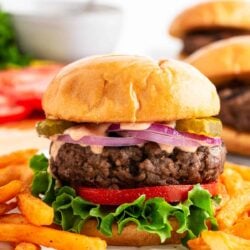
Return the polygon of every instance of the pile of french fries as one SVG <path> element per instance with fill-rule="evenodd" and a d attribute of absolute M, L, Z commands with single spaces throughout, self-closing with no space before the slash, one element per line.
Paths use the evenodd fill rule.
<path fill-rule="evenodd" d="M 29 188 L 32 181 L 33 173 L 28 164 L 29 159 L 35 154 L 36 150 L 27 150 L 25 151 L 20 151 L 7 156 L 0 157 L 0 242 L 9 242 L 14 250 L 39 250 L 43 246 L 61 250 L 68 250 L 72 249 L 77 250 L 102 250 L 106 249 L 106 242 L 98 238 L 94 238 L 55 229 L 53 225 L 53 220 L 54 214 L 53 209 L 39 199 L 32 196 L 29 191 Z"/>
<path fill-rule="evenodd" d="M 193 250 L 235 250 L 250 250 L 250 168 L 229 163 L 226 163 L 224 171 L 220 178 L 222 199 L 220 206 L 216 212 L 216 216 L 219 226 L 219 231 L 203 231 L 200 237 L 188 242 L 188 246 Z"/>

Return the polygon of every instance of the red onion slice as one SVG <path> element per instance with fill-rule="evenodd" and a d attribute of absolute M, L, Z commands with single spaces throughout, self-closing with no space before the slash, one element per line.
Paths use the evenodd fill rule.
<path fill-rule="evenodd" d="M 119 133 L 123 135 L 140 139 L 147 141 L 150 141 L 155 142 L 161 144 L 176 146 L 182 147 L 180 146 L 186 146 L 195 147 L 200 146 L 200 143 L 197 141 L 189 139 L 184 137 L 180 137 L 176 136 L 177 137 L 172 136 L 168 136 L 156 133 L 149 131 L 143 130 L 145 131 L 123 131 Z"/>
<path fill-rule="evenodd" d="M 124 146 L 129 146 L 141 144 L 145 143 L 145 141 L 141 139 L 137 138 L 129 137 L 115 137 L 95 136 L 85 136 L 83 137 L 79 140 L 74 140 L 69 136 L 71 135 L 62 135 L 58 136 L 57 140 L 62 141 L 68 143 L 79 144 L 94 145 L 115 147 Z"/>
<path fill-rule="evenodd" d="M 198 141 L 200 145 L 220 145 L 222 142 L 220 138 L 208 137 L 203 135 L 193 134 L 185 132 L 180 132 L 166 125 L 155 123 L 145 130 L 138 130 L 138 132 L 143 132 L 141 131 L 150 132 L 157 134 L 161 134 L 163 136 L 174 136 L 175 141 L 176 140 L 180 140 L 178 139 L 182 138 L 182 140 L 186 140 L 187 142 L 191 140 L 196 142 Z M 117 131 L 136 132 L 133 130 L 123 130 L 121 129 L 119 124 L 113 124 L 109 127 L 108 131 Z M 151 133 L 149 134 L 151 137 Z M 156 135 L 155 138 L 157 137 L 158 138 Z M 161 141 L 163 140 L 162 138 Z M 192 142 L 188 143 L 189 144 Z"/>

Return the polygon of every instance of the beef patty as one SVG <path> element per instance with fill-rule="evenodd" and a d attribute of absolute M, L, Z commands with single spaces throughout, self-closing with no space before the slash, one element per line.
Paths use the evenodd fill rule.
<path fill-rule="evenodd" d="M 219 116 L 223 123 L 234 128 L 239 131 L 250 132 L 250 84 L 245 84 L 238 80 L 233 80 L 220 89 L 217 90 L 221 99 L 221 110 Z"/>
<path fill-rule="evenodd" d="M 192 31 L 186 34 L 184 38 L 183 39 L 183 52 L 188 55 L 192 53 L 200 48 L 205 46 L 211 43 L 219 40 L 242 35 L 246 35 L 250 34 L 250 31 L 238 29 L 232 29 L 226 28 L 224 29 L 220 28 L 222 29 L 218 29 L 198 30 Z"/>
<path fill-rule="evenodd" d="M 61 146 L 55 160 L 51 156 L 50 164 L 51 170 L 54 175 L 65 184 L 73 186 L 84 186 L 116 189 L 163 185 L 170 184 L 186 184 L 207 183 L 215 181 L 219 175 L 223 170 L 223 165 L 225 158 L 225 150 L 224 146 L 205 147 L 201 146 L 194 153 L 186 152 L 176 148 L 170 154 L 162 150 L 157 143 L 149 142 L 141 147 L 137 146 L 117 147 L 104 147 L 102 154 L 96 154 L 92 152 L 89 146 L 85 147 L 75 144 L 66 143 Z"/>

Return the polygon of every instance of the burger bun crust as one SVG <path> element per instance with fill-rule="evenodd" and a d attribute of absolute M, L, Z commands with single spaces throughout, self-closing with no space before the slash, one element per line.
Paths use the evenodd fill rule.
<path fill-rule="evenodd" d="M 230 1 L 223 0 L 221 1 L 212 1 L 198 4 L 185 10 L 176 17 L 172 23 L 170 27 L 169 32 L 172 36 L 182 38 L 187 33 L 193 30 L 204 30 L 214 28 L 233 28 L 237 29 L 250 30 L 250 20 L 249 16 L 250 10 L 250 3 L 247 1 L 236 1 L 238 0 Z"/>
<path fill-rule="evenodd" d="M 164 122 L 192 118 L 212 116 L 218 114 L 220 108 L 218 95 L 214 86 L 206 77 L 193 67 L 185 63 L 172 60 L 166 60 L 158 62 L 152 60 L 146 57 L 136 56 L 106 55 L 108 56 L 102 56 L 85 58 L 69 65 L 62 69 L 49 86 L 43 97 L 43 106 L 47 118 L 67 120 L 77 122 L 93 122 L 97 123 L 112 122 Z"/>
<path fill-rule="evenodd" d="M 185 60 L 199 70 L 205 75 L 216 85 L 220 85 L 233 78 L 250 78 L 250 66 L 249 62 L 250 54 L 250 36 L 240 36 L 238 37 L 230 38 L 222 40 L 206 46 L 201 49 L 197 51 Z"/>

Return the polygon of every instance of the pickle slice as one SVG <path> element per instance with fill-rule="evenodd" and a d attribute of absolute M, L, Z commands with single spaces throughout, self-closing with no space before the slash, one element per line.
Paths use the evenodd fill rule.
<path fill-rule="evenodd" d="M 176 129 L 180 131 L 203 135 L 211 137 L 219 137 L 221 136 L 222 128 L 222 124 L 220 120 L 216 118 L 212 117 L 208 117 L 210 118 L 195 118 L 191 119 L 179 120 L 176 122 Z"/>
<path fill-rule="evenodd" d="M 46 119 L 42 121 L 37 123 L 36 128 L 37 133 L 46 137 L 49 137 L 56 134 L 62 134 L 66 129 L 75 125 L 75 123 L 68 121 L 60 120 L 56 120 Z"/>

